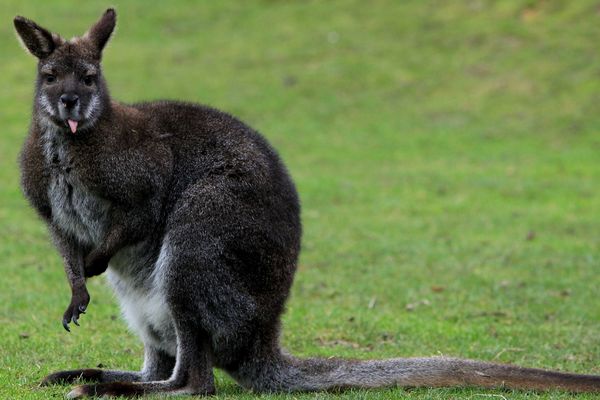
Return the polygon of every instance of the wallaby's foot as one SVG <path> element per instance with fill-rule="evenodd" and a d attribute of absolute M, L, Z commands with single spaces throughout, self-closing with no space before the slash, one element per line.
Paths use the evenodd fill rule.
<path fill-rule="evenodd" d="M 78 370 L 73 370 L 59 371 L 52 373 L 48 375 L 40 382 L 40 386 L 46 386 L 56 384 L 61 384 L 72 383 L 78 381 L 94 381 L 96 382 L 101 381 L 103 371 L 100 369 L 80 369 Z"/>
<path fill-rule="evenodd" d="M 126 382 L 134 382 L 142 380 L 142 376 L 141 372 L 101 369 L 79 369 L 77 370 L 72 370 L 58 371 L 48 375 L 40 382 L 40 386 L 46 386 L 56 384 L 70 384 L 83 381 L 103 383 L 123 381 Z"/>
<path fill-rule="evenodd" d="M 66 398 L 71 399 L 76 399 L 88 397 L 100 397 L 104 396 L 111 397 L 116 397 L 120 396 L 129 397 L 136 397 L 144 394 L 144 391 L 139 389 L 131 383 L 118 382 L 106 384 L 84 385 L 77 386 L 66 395 Z"/>
<path fill-rule="evenodd" d="M 105 272 L 108 267 L 109 262 L 111 257 L 102 252 L 98 252 L 94 250 L 88 254 L 85 260 L 84 273 L 85 277 L 87 278 L 95 276 L 100 275 Z"/>
<path fill-rule="evenodd" d="M 205 396 L 214 395 L 216 391 L 213 383 L 211 382 L 203 387 L 198 387 L 194 385 L 181 385 L 171 380 L 161 381 L 140 383 L 118 382 L 76 386 L 66 397 L 70 399 L 76 399 L 88 397 L 103 397 L 101 396 L 114 397 L 122 396 L 125 397 L 136 397 L 147 394 L 155 393 L 159 393 L 175 395 L 188 395 Z"/>
<path fill-rule="evenodd" d="M 63 316 L 62 324 L 65 329 L 70 333 L 69 323 L 72 322 L 76 325 L 79 326 L 78 320 L 81 314 L 84 314 L 90 301 L 90 297 L 88 292 L 85 286 L 73 290 L 71 301 Z"/>

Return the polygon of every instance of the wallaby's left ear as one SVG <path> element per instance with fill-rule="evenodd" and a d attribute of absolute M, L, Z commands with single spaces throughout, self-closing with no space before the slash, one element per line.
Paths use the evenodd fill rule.
<path fill-rule="evenodd" d="M 116 25 L 116 11 L 112 8 L 108 8 L 102 16 L 90 29 L 85 35 L 95 46 L 98 52 L 99 57 L 103 49 L 110 38 L 113 31 Z"/>
<path fill-rule="evenodd" d="M 46 58 L 62 43 L 62 39 L 57 35 L 52 35 L 49 31 L 30 20 L 21 16 L 14 17 L 14 25 L 18 35 L 25 47 L 35 56 L 40 59 Z"/>

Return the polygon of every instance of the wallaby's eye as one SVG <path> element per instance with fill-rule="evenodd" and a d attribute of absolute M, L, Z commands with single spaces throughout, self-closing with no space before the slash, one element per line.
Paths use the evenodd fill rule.
<path fill-rule="evenodd" d="M 45 74 L 45 82 L 49 84 L 54 83 L 56 80 L 56 76 L 51 74 L 47 74 L 46 76 Z"/>
<path fill-rule="evenodd" d="M 87 86 L 92 86 L 92 85 L 94 82 L 94 76 L 92 75 L 86 75 L 83 79 L 84 84 Z"/>

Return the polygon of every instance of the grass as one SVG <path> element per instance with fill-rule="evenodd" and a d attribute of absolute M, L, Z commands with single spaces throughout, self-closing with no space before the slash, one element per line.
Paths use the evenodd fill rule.
<path fill-rule="evenodd" d="M 121 24 L 105 55 L 105 71 L 114 97 L 126 101 L 159 98 L 176 98 L 206 103 L 232 112 L 264 133 L 280 152 L 295 179 L 303 201 L 304 243 L 299 272 L 284 321 L 284 345 L 295 354 L 368 358 L 446 354 L 600 375 L 600 275 L 600 78 L 600 9 L 597 2 L 506 1 L 502 2 L 372 1 L 129 2 L 114 0 Z M 4 0 L 0 12 L 0 49 L 2 61 L 0 168 L 0 398 L 39 399 L 62 397 L 68 387 L 36 388 L 39 378 L 56 369 L 97 366 L 139 369 L 143 349 L 118 316 L 118 306 L 102 278 L 89 281 L 92 301 L 80 328 L 67 335 L 59 322 L 70 295 L 60 262 L 45 230 L 19 192 L 16 158 L 27 129 L 36 63 L 20 49 L 13 35 L 11 17 L 21 13 L 68 37 L 82 33 L 108 4 L 104 2 L 43 2 Z M 444 399 L 453 398 L 567 399 L 571 394 L 462 389 L 395 389 L 260 398 Z M 223 374 L 217 374 L 219 398 L 254 399 Z"/>

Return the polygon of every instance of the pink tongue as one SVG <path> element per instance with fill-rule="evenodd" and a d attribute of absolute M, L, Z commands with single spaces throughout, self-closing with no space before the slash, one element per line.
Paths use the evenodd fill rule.
<path fill-rule="evenodd" d="M 73 134 L 76 133 L 78 122 L 69 119 L 68 122 L 70 128 Z"/>

